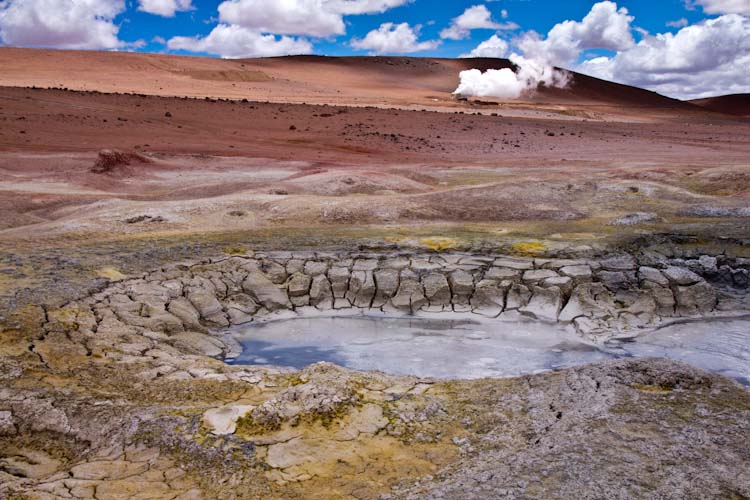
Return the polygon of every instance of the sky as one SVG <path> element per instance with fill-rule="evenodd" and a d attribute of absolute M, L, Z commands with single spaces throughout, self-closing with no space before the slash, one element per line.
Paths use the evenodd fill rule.
<path fill-rule="evenodd" d="M 644 87 L 679 99 L 750 92 L 750 0 L 490 0 L 30 0 L 0 0 L 0 45 L 68 49 L 138 51 L 232 58 L 276 56 L 294 54 L 347 55 L 406 55 L 432 57 L 506 57 L 543 66 L 557 66 L 622 83 Z"/>

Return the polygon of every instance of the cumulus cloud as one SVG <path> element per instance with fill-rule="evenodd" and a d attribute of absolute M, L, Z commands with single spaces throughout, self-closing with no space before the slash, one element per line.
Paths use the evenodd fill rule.
<path fill-rule="evenodd" d="M 309 41 L 286 36 L 279 37 L 269 34 L 263 34 L 235 25 L 219 24 L 206 37 L 188 37 L 180 36 L 171 38 L 167 43 L 167 47 L 172 50 L 184 50 L 218 55 L 225 58 L 266 57 L 295 54 L 307 54 L 312 52 L 312 46 Z"/>
<path fill-rule="evenodd" d="M 219 20 L 226 24 L 237 25 L 257 32 L 321 37 L 345 34 L 346 26 L 343 17 L 347 15 L 365 14 L 383 12 L 391 8 L 407 3 L 410 0 L 226 0 L 218 6 Z"/>
<path fill-rule="evenodd" d="M 695 3 L 702 6 L 705 13 L 712 14 L 727 14 L 732 13 L 739 14 L 750 15 L 750 2 L 747 0 L 696 0 Z"/>
<path fill-rule="evenodd" d="M 600 57 L 583 62 L 578 70 L 598 77 L 648 88 L 667 95 L 683 98 L 694 98 L 723 93 L 733 93 L 750 92 L 750 74 L 747 70 L 750 65 L 750 19 L 736 14 L 728 14 L 720 17 L 682 28 L 676 33 L 667 33 L 644 37 L 638 44 L 611 57 Z"/>
<path fill-rule="evenodd" d="M 588 14 L 580 21 L 567 20 L 556 25 L 551 29 L 545 38 L 534 32 L 528 32 L 516 43 L 526 58 L 546 61 L 552 64 L 565 65 L 575 63 L 583 51 L 596 48 L 617 51 L 629 49 L 635 45 L 631 29 L 633 18 L 626 8 L 618 8 L 616 3 L 608 0 L 594 4 Z"/>
<path fill-rule="evenodd" d="M 124 0 L 0 0 L 0 42 L 9 45 L 37 47 L 50 47 L 68 49 L 113 49 L 129 46 L 118 38 L 119 27 L 113 22 L 114 18 L 125 10 Z"/>
<path fill-rule="evenodd" d="M 411 53 L 428 50 L 432 50 L 436 48 L 440 45 L 440 41 L 434 40 L 419 42 L 418 39 L 421 26 L 412 27 L 407 23 L 394 24 L 394 23 L 382 23 L 379 28 L 371 31 L 362 39 L 353 39 L 350 44 L 355 50 L 367 50 L 374 54 L 399 53 Z"/>
<path fill-rule="evenodd" d="M 470 52 L 462 55 L 459 57 L 466 58 L 482 57 L 495 58 L 503 58 L 507 56 L 509 46 L 508 42 L 502 39 L 496 34 L 494 34 L 488 39 L 482 42 Z"/>
<path fill-rule="evenodd" d="M 188 11 L 194 9 L 190 0 L 138 0 L 139 5 L 137 10 L 165 17 L 173 17 L 177 11 Z"/>
<path fill-rule="evenodd" d="M 492 16 L 488 8 L 484 5 L 479 4 L 468 8 L 460 15 L 452 20 L 450 26 L 441 31 L 440 37 L 444 39 L 459 40 L 464 39 L 469 37 L 472 30 L 481 29 L 504 30 L 509 30 L 519 28 L 515 23 L 498 23 L 492 20 Z M 503 11 L 505 14 L 507 17 L 507 11 Z"/>

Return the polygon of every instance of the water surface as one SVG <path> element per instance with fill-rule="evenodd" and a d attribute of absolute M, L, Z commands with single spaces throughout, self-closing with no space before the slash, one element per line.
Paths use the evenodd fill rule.
<path fill-rule="evenodd" d="M 445 378 L 510 377 L 575 366 L 603 360 L 624 357 L 664 357 L 681 361 L 734 378 L 747 385 L 750 380 L 750 320 L 706 321 L 671 325 L 644 335 L 631 342 L 598 347 L 585 343 L 575 334 L 559 326 L 530 321 L 513 322 L 355 316 L 300 318 L 251 325 L 237 331 L 237 337 L 244 349 L 241 355 L 230 362 L 236 364 L 280 365 L 301 368 L 317 361 L 327 361 L 358 370 L 378 370 L 393 374 Z"/>

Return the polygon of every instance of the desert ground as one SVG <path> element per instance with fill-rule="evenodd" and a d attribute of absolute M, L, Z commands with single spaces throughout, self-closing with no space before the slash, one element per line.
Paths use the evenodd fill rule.
<path fill-rule="evenodd" d="M 687 102 L 576 74 L 567 89 L 542 89 L 520 100 L 460 99 L 453 95 L 461 69 L 511 67 L 507 61 L 488 59 L 351 58 L 295 57 L 235 61 L 160 55 L 0 48 L 0 497 L 19 498 L 574 498 L 750 498 L 750 454 L 743 441 L 750 431 L 750 393 L 734 380 L 683 363 L 653 359 L 622 359 L 509 379 L 447 380 L 355 371 L 323 362 L 303 369 L 223 363 L 237 349 L 226 329 L 270 317 L 356 308 L 411 315 L 426 312 L 516 314 L 539 321 L 566 322 L 591 344 L 670 322 L 750 313 L 750 131 L 746 95 Z"/>

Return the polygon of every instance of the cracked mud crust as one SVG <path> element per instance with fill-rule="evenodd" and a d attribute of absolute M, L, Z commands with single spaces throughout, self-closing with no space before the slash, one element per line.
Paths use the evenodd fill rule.
<path fill-rule="evenodd" d="M 690 251 L 672 254 L 659 245 L 630 254 L 625 251 L 576 258 L 530 257 L 483 253 L 399 251 L 255 252 L 166 266 L 138 277 L 114 281 L 78 299 L 52 307 L 19 309 L 3 336 L 16 341 L 16 348 L 7 347 L 0 391 L 0 493 L 21 498 L 493 498 L 499 491 L 510 497 L 543 497 L 547 495 L 605 497 L 612 477 L 627 475 L 634 460 L 644 472 L 622 486 L 623 496 L 704 495 L 717 497 L 750 494 L 749 478 L 735 472 L 750 466 L 750 457 L 738 438 L 749 431 L 750 395 L 737 384 L 679 363 L 649 359 L 612 362 L 509 380 L 445 381 L 355 372 L 322 362 L 299 371 L 269 367 L 229 366 L 219 360 L 238 348 L 223 332 L 227 326 L 291 315 L 372 310 L 403 314 L 447 314 L 512 315 L 565 324 L 593 342 L 684 318 L 746 312 L 748 259 Z"/>

